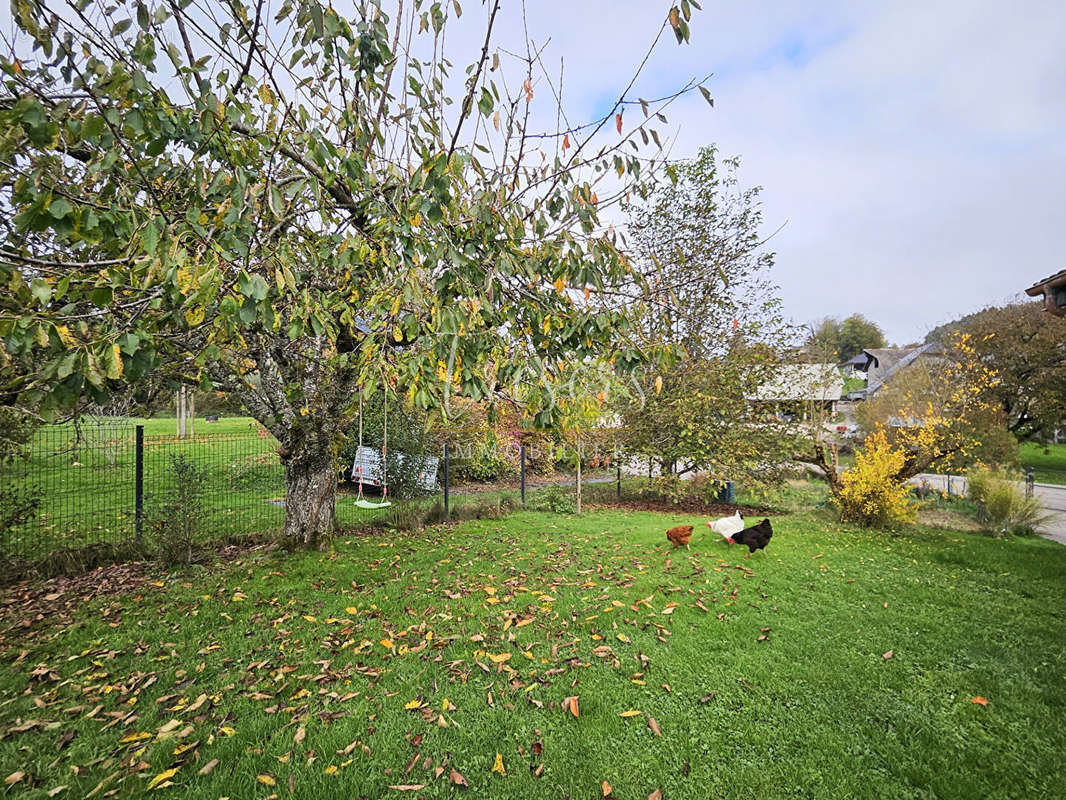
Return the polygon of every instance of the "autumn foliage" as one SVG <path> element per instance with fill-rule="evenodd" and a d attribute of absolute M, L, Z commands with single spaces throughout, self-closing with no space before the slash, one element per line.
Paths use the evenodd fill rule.
<path fill-rule="evenodd" d="M 867 438 L 863 446 L 856 454 L 856 465 L 842 474 L 839 483 L 840 488 L 833 500 L 839 509 L 843 520 L 869 526 L 877 526 L 897 522 L 912 522 L 916 514 L 917 504 L 911 500 L 908 486 L 898 481 L 897 477 L 906 462 L 906 453 L 900 448 L 890 444 L 883 430 L 879 430 Z"/>

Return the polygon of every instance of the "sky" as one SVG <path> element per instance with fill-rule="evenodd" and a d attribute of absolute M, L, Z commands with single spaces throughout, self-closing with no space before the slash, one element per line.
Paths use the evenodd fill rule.
<path fill-rule="evenodd" d="M 713 110 L 696 94 L 669 111 L 674 157 L 692 156 L 701 145 L 716 143 L 722 154 L 741 156 L 741 181 L 762 187 L 767 233 L 783 226 L 770 243 L 777 256 L 774 273 L 787 313 L 799 323 L 860 312 L 881 325 L 891 343 L 918 341 L 934 326 L 989 305 L 1005 303 L 1038 279 L 1066 267 L 1066 46 L 1066 3 L 1026 0 L 1012 5 L 971 0 L 884 2 L 773 0 L 708 3 L 692 19 L 691 43 L 678 47 L 670 36 L 656 51 L 634 92 L 645 96 L 667 93 L 689 77 L 714 73 L 706 85 L 716 101 Z M 670 4 L 649 0 L 528 0 L 527 19 L 534 41 L 550 38 L 548 61 L 563 59 L 565 104 L 571 120 L 591 118 L 610 106 L 655 33 Z M 522 37 L 513 1 L 500 29 L 500 41 Z"/>

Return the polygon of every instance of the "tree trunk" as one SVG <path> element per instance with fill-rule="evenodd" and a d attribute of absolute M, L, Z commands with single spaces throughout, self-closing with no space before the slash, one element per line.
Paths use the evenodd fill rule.
<path fill-rule="evenodd" d="M 316 451 L 294 454 L 286 462 L 285 538 L 291 544 L 312 547 L 333 534 L 335 522 L 335 500 L 337 477 L 330 449 L 322 447 L 321 452 Z"/>

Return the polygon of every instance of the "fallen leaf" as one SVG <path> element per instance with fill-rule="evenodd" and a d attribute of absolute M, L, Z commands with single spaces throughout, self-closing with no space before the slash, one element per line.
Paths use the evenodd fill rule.
<path fill-rule="evenodd" d="M 12 773 L 5 778 L 5 784 L 9 786 L 13 785 L 22 781 L 25 776 L 25 771 L 19 770 Z"/>
<path fill-rule="evenodd" d="M 657 789 L 648 795 L 647 800 L 662 800 L 662 795 L 661 790 Z"/>
<path fill-rule="evenodd" d="M 612 792 L 612 787 L 608 781 L 605 780 L 601 782 L 601 787 L 602 795 L 605 799 L 610 796 Z"/>
<path fill-rule="evenodd" d="M 567 710 L 576 718 L 580 716 L 578 702 L 579 696 L 571 696 L 564 699 L 563 707 Z"/>
<path fill-rule="evenodd" d="M 506 776 L 506 772 L 503 763 L 501 753 L 497 752 L 495 758 L 491 771 L 499 774 L 502 776 Z"/>
<path fill-rule="evenodd" d="M 388 788 L 398 791 L 418 791 L 425 788 L 425 784 L 401 784 L 399 785 L 390 785 Z"/>
<path fill-rule="evenodd" d="M 622 712 L 618 715 L 623 718 L 629 718 L 643 714 L 638 710 L 629 710 Z"/>
<path fill-rule="evenodd" d="M 885 660 L 889 660 L 893 658 L 894 656 L 894 652 L 893 650 L 889 650 L 883 654 L 883 659 Z"/>
<path fill-rule="evenodd" d="M 977 704 L 983 706 L 988 706 L 988 701 L 985 697 L 981 696 L 974 696 L 971 701 L 973 704 Z"/>
<path fill-rule="evenodd" d="M 507 661 L 511 658 L 512 654 L 509 652 L 498 654 L 487 654 L 489 659 L 494 663 L 499 664 L 503 663 Z"/>
<path fill-rule="evenodd" d="M 457 786 L 468 787 L 468 784 L 464 776 L 455 769 L 451 767 L 449 774 L 449 779 L 452 784 Z"/>
<path fill-rule="evenodd" d="M 276 779 L 271 774 L 267 773 L 262 773 L 257 775 L 257 781 L 262 784 L 271 787 L 276 786 Z"/>
<path fill-rule="evenodd" d="M 176 775 L 179 768 L 171 768 L 156 775 L 148 784 L 146 788 L 150 790 L 154 789 Z"/>
<path fill-rule="evenodd" d="M 305 740 L 306 736 L 306 730 L 304 726 L 299 726 L 296 731 L 294 735 L 294 744 L 301 744 Z"/>
<path fill-rule="evenodd" d="M 661 732 L 660 727 L 658 723 L 654 717 L 648 717 L 648 727 L 651 729 L 655 736 L 662 736 Z"/>
<path fill-rule="evenodd" d="M 213 758 L 208 762 L 199 770 L 198 775 L 205 776 L 211 774 L 215 768 L 219 763 L 219 758 Z"/>
<path fill-rule="evenodd" d="M 48 797 L 54 797 L 70 787 L 67 785 L 59 785 L 48 791 L 47 794 Z"/>

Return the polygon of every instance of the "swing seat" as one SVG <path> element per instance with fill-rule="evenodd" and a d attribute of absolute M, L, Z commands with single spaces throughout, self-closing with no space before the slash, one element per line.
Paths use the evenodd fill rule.
<path fill-rule="evenodd" d="M 377 503 L 361 498 L 354 501 L 355 506 L 364 509 L 372 510 L 384 508 L 392 505 L 391 501 L 384 500 Z"/>

